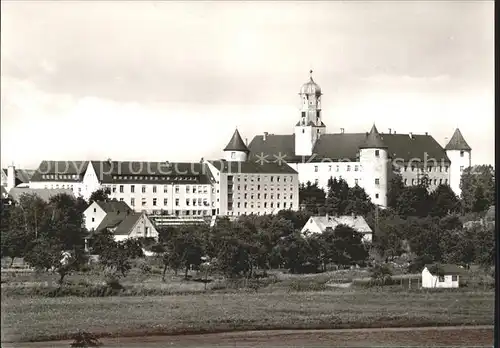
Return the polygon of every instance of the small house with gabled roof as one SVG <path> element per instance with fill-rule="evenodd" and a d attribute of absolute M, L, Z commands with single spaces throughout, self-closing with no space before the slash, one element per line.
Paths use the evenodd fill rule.
<path fill-rule="evenodd" d="M 458 266 L 453 264 L 429 264 L 425 265 L 422 271 L 422 288 L 458 288 L 460 283 L 460 276 L 464 274 L 464 270 Z"/>

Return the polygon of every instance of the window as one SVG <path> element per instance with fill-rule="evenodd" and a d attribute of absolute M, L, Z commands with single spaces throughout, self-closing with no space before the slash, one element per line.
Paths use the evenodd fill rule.
<path fill-rule="evenodd" d="M 357 165 L 355 165 L 355 171 L 358 171 L 359 170 L 359 166 Z"/>
<path fill-rule="evenodd" d="M 124 200 L 124 198 L 120 198 L 120 200 L 118 201 L 123 202 Z"/>
<path fill-rule="evenodd" d="M 290 199 L 293 199 L 293 194 L 290 194 Z"/>
<path fill-rule="evenodd" d="M 445 172 L 448 172 L 448 166 L 445 166 Z"/>
<path fill-rule="evenodd" d="M 318 172 L 318 166 L 314 166 L 314 171 L 317 172 Z"/>
<path fill-rule="evenodd" d="M 167 206 L 168 203 L 168 199 L 166 198 L 164 198 L 163 205 L 166 206 Z"/>
<path fill-rule="evenodd" d="M 463 172 L 464 168 L 464 166 L 460 166 L 460 172 Z"/>
<path fill-rule="evenodd" d="M 378 157 L 380 156 L 379 151 L 380 150 L 375 150 L 375 156 Z"/>
<path fill-rule="evenodd" d="M 430 166 L 428 166 L 427 170 L 428 168 L 428 172 L 431 172 L 432 171 L 432 167 Z"/>
<path fill-rule="evenodd" d="M 339 165 L 336 165 L 336 172 L 339 172 Z"/>
<path fill-rule="evenodd" d="M 131 185 L 130 190 L 131 188 L 131 193 L 134 193 L 135 191 L 135 185 Z"/>
<path fill-rule="evenodd" d="M 190 186 L 186 186 L 186 187 L 185 190 L 186 188 L 186 193 L 190 193 Z"/>
<path fill-rule="evenodd" d="M 237 204 L 237 208 L 240 208 L 240 204 L 242 203 L 238 202 Z"/>
<path fill-rule="evenodd" d="M 305 131 L 306 130 L 302 129 L 302 133 L 305 133 Z"/>
<path fill-rule="evenodd" d="M 146 193 L 146 186 L 144 185 L 142 185 L 142 193 Z"/>
<path fill-rule="evenodd" d="M 375 194 L 375 198 L 378 199 L 379 198 L 379 194 L 377 194 L 379 193 Z"/>
<path fill-rule="evenodd" d="M 247 199 L 247 193 L 245 193 L 244 196 L 245 199 Z"/>
<path fill-rule="evenodd" d="M 164 193 L 167 193 L 168 189 L 166 188 L 169 186 L 165 185 L 164 186 Z"/>
<path fill-rule="evenodd" d="M 411 184 L 414 185 L 415 183 L 415 179 L 412 179 L 412 180 Z M 405 180 L 406 180 L 406 179 L 405 178 Z"/>
<path fill-rule="evenodd" d="M 375 184 L 378 185 L 380 184 L 380 181 L 377 177 L 375 180 Z"/>
<path fill-rule="evenodd" d="M 247 208 L 247 202 L 244 202 L 244 208 Z"/>
<path fill-rule="evenodd" d="M 96 208 L 94 208 L 94 214 L 96 212 Z"/>
<path fill-rule="evenodd" d="M 285 201 L 283 204 L 283 208 L 286 208 L 286 204 L 287 205 Z"/>
<path fill-rule="evenodd" d="M 193 194 L 197 192 L 196 189 L 195 185 L 194 187 L 193 185 L 192 192 Z"/>
<path fill-rule="evenodd" d="M 439 276 L 439 282 L 444 282 L 445 281 L 445 277 L 443 276 Z"/>
<path fill-rule="evenodd" d="M 273 182 L 274 177 L 272 175 L 270 178 L 271 183 L 272 182 Z"/>
<path fill-rule="evenodd" d="M 141 202 L 142 206 L 146 206 L 147 203 L 146 198 L 142 198 Z"/>
<path fill-rule="evenodd" d="M 460 157 L 464 157 L 464 151 L 462 151 L 464 150 L 460 151 Z"/>
<path fill-rule="evenodd" d="M 315 179 L 315 184 L 318 185 L 319 184 L 319 180 L 317 179 Z"/>
<path fill-rule="evenodd" d="M 131 206 L 135 206 L 135 198 L 131 198 Z"/>
<path fill-rule="evenodd" d="M 157 192 L 157 188 L 155 184 L 152 188 L 153 193 L 156 193 Z"/>
<path fill-rule="evenodd" d="M 264 194 L 264 199 L 267 199 L 267 193 Z"/>
<path fill-rule="evenodd" d="M 278 201 L 277 203 L 277 208 L 281 207 L 280 206 L 280 203 Z"/>
<path fill-rule="evenodd" d="M 355 185 L 358 185 L 358 179 L 355 179 Z"/>
<path fill-rule="evenodd" d="M 445 179 L 445 184 L 448 184 L 448 179 Z"/>
<path fill-rule="evenodd" d="M 186 206 L 189 206 L 190 204 L 190 199 L 186 199 Z"/>
<path fill-rule="evenodd" d="M 260 190 L 260 187 L 262 186 L 258 185 L 257 186 L 257 190 Z"/>
<path fill-rule="evenodd" d="M 122 193 L 124 192 L 124 187 L 125 186 L 121 185 L 119 187 L 119 192 Z"/>
<path fill-rule="evenodd" d="M 267 202 L 264 202 L 264 208 L 267 208 Z"/>
<path fill-rule="evenodd" d="M 175 186 L 175 193 L 179 193 L 179 186 Z"/>
<path fill-rule="evenodd" d="M 236 153 L 235 152 L 231 152 L 231 159 L 235 159 L 236 157 Z"/>
<path fill-rule="evenodd" d="M 179 198 L 176 198 L 175 201 L 175 206 L 179 206 Z"/>
<path fill-rule="evenodd" d="M 458 276 L 456 275 L 452 275 L 452 281 L 457 281 L 458 280 Z"/>
<path fill-rule="evenodd" d="M 332 167 L 330 164 L 328 167 L 328 171 L 330 171 L 331 173 Z"/>
<path fill-rule="evenodd" d="M 349 165 L 347 165 L 347 171 L 350 171 L 351 170 L 351 166 Z"/>
<path fill-rule="evenodd" d="M 442 179 L 440 179 L 439 182 L 440 186 L 442 183 Z"/>
<path fill-rule="evenodd" d="M 157 206 L 157 198 L 153 198 L 153 206 Z"/>
<path fill-rule="evenodd" d="M 257 194 L 257 199 L 260 199 L 260 193 Z"/>
<path fill-rule="evenodd" d="M 94 216 L 93 218 L 92 216 L 92 222 L 96 221 L 95 220 Z"/>

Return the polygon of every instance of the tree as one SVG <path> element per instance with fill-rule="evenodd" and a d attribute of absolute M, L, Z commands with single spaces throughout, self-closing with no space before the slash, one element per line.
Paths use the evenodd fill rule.
<path fill-rule="evenodd" d="M 368 257 L 368 253 L 362 242 L 362 234 L 350 227 L 342 224 L 336 227 L 333 232 L 334 236 L 333 244 L 335 249 L 334 259 L 332 261 L 337 264 L 344 266 L 354 264 L 362 263 L 366 261 Z"/>
<path fill-rule="evenodd" d="M 399 198 L 404 190 L 405 190 L 405 186 L 403 182 L 402 174 L 396 172 L 392 176 L 388 186 L 387 203 L 388 207 L 394 210 L 398 209 Z"/>
<path fill-rule="evenodd" d="M 101 264 L 110 269 L 114 276 L 120 275 L 125 277 L 130 270 L 131 266 L 126 250 L 123 244 L 117 242 L 113 247 L 103 250 L 102 254 L 101 254 L 99 259 Z"/>
<path fill-rule="evenodd" d="M 399 256 L 405 251 L 403 247 L 403 242 L 406 238 L 404 233 L 406 221 L 396 215 L 388 214 L 379 214 L 378 234 L 374 240 L 374 247 L 379 252 L 380 256 L 388 262 L 389 260 Z"/>
<path fill-rule="evenodd" d="M 301 184 L 299 188 L 299 204 L 305 207 L 306 210 L 312 214 L 317 215 L 318 213 L 318 207 L 325 205 L 325 191 L 319 188 L 317 184 L 313 184 L 309 181 L 305 184 Z"/>
<path fill-rule="evenodd" d="M 373 281 L 377 284 L 382 285 L 388 284 L 391 280 L 392 275 L 392 271 L 388 264 L 375 264 L 370 270 L 370 276 Z"/>
<path fill-rule="evenodd" d="M 102 188 L 95 191 L 91 194 L 89 198 L 88 205 L 90 205 L 94 202 L 96 201 L 101 202 L 108 202 L 111 200 L 109 196 L 110 196 L 111 192 L 109 188 L 105 187 L 107 188 Z"/>
<path fill-rule="evenodd" d="M 448 214 L 456 212 L 459 210 L 459 200 L 449 185 L 441 184 L 431 193 L 430 198 L 431 204 L 430 215 L 434 216 L 443 217 Z"/>
<path fill-rule="evenodd" d="M 375 208 L 370 198 L 366 193 L 365 190 L 356 184 L 354 187 L 348 189 L 347 202 L 345 209 L 345 214 L 352 214 L 364 216 L 368 216 L 366 215 Z"/>
<path fill-rule="evenodd" d="M 311 243 L 309 238 L 304 238 L 298 231 L 285 237 L 281 238 L 277 246 L 277 250 L 273 253 L 280 255 L 280 259 L 282 260 L 285 267 L 292 273 L 299 273 L 307 271 L 317 270 L 320 264 L 319 254 L 320 256 L 320 251 L 314 248 L 319 244 L 313 242 Z"/>
<path fill-rule="evenodd" d="M 495 177 L 494 170 L 491 165 L 479 165 L 467 168 L 462 173 L 460 184 L 462 204 L 463 212 L 481 212 L 488 208 L 490 205 L 494 205 L 496 200 Z"/>
<path fill-rule="evenodd" d="M 331 214 L 345 215 L 349 197 L 349 187 L 346 181 L 342 179 L 337 180 L 336 178 L 330 178 L 328 182 L 328 191 L 325 204 L 325 212 Z"/>
<path fill-rule="evenodd" d="M 50 213 L 50 220 L 49 227 L 44 231 L 44 235 L 50 238 L 55 238 L 62 244 L 65 249 L 82 248 L 84 247 L 84 237 L 87 232 L 83 226 L 84 224 L 84 217 L 77 199 L 66 194 L 59 194 L 50 198 L 48 209 Z"/>
<path fill-rule="evenodd" d="M 17 227 L 13 227 L 9 229 L 1 231 L 1 257 L 10 257 L 11 259 L 10 267 L 12 267 L 15 258 L 23 257 L 27 248 L 28 244 L 31 239 L 28 233 L 24 229 Z"/>
<path fill-rule="evenodd" d="M 116 248 L 117 246 L 115 241 L 113 232 L 106 229 L 105 230 L 94 233 L 90 241 L 89 246 L 91 249 L 93 254 L 100 255 L 106 253 L 109 249 Z"/>

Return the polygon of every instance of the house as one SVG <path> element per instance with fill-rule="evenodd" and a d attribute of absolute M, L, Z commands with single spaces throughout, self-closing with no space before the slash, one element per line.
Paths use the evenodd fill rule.
<path fill-rule="evenodd" d="M 36 195 L 46 202 L 49 202 L 50 198 L 59 194 L 66 194 L 70 196 L 74 197 L 73 191 L 66 189 L 38 189 L 26 188 L 14 187 L 9 191 L 9 195 L 12 200 L 16 202 L 19 202 L 21 196 L 26 195 L 24 194 L 31 195 L 33 194 Z"/>
<path fill-rule="evenodd" d="M 334 230 L 337 226 L 342 224 L 350 227 L 359 232 L 363 235 L 363 242 L 372 242 L 372 231 L 362 216 L 351 215 L 337 216 L 331 216 L 327 215 L 325 216 L 313 216 L 308 220 L 304 226 L 301 231 L 302 234 L 317 234 L 325 232 L 328 228 Z"/>
<path fill-rule="evenodd" d="M 89 231 L 96 230 L 97 228 L 108 214 L 113 215 L 119 215 L 133 210 L 123 201 L 112 200 L 108 202 L 99 201 L 93 202 L 84 212 L 85 227 Z"/>
<path fill-rule="evenodd" d="M 114 233 L 116 242 L 130 238 L 151 237 L 157 239 L 158 233 L 154 224 L 148 217 L 145 212 L 136 212 L 123 201 L 112 200 L 107 202 L 99 201 L 94 202 L 85 210 L 84 214 L 85 226 L 88 231 L 102 231 L 107 229 Z"/>
<path fill-rule="evenodd" d="M 12 165 L 7 168 L 1 169 L 1 186 L 5 187 L 8 193 L 11 189 L 15 187 L 29 187 L 29 183 L 35 171 L 36 170 L 22 169 L 17 169 Z"/>
<path fill-rule="evenodd" d="M 456 265 L 450 264 L 430 264 L 425 266 L 422 272 L 422 288 L 458 288 L 460 279 L 458 278 L 464 273 L 463 269 Z"/>

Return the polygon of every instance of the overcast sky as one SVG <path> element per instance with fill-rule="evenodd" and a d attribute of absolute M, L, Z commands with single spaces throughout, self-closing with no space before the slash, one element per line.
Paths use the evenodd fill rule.
<path fill-rule="evenodd" d="M 3 166 L 14 162 L 18 167 L 36 168 L 42 159 L 65 160 L 92 159 L 186 161 L 220 157 L 236 126 L 248 141 L 261 133 L 290 134 L 299 117 L 298 92 L 312 67 L 314 79 L 323 89 L 323 114 L 328 133 L 369 131 L 374 121 L 381 133 L 392 127 L 399 133 L 431 133 L 442 146 L 458 126 L 472 149 L 473 164 L 494 163 L 494 24 L 493 1 L 327 2 L 207 2 L 89 1 L 85 2 L 1 1 L 1 161 Z"/>

